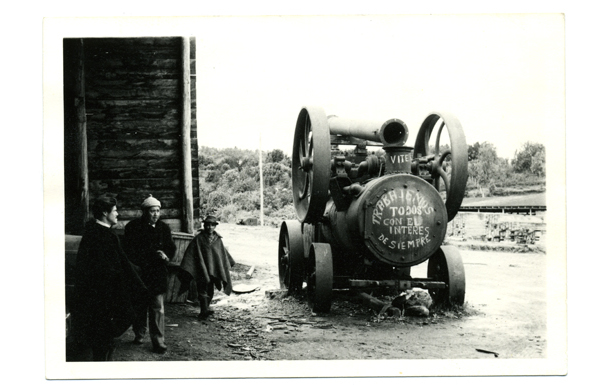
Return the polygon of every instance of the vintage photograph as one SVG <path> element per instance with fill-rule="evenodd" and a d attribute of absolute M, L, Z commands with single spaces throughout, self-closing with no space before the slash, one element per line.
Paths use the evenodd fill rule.
<path fill-rule="evenodd" d="M 562 14 L 251 16 L 166 18 L 44 19 L 44 128 L 45 222 L 46 374 L 49 379 L 138 378 L 385 377 L 459 375 L 565 375 L 567 368 L 566 317 L 565 22 Z"/>

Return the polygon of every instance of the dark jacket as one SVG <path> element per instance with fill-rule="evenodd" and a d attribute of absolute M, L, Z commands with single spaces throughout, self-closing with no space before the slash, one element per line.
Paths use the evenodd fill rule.
<path fill-rule="evenodd" d="M 229 295 L 232 291 L 232 283 L 230 275 L 230 268 L 235 265 L 235 261 L 224 246 L 220 235 L 215 232 L 215 236 L 212 240 L 203 230 L 189 244 L 182 259 L 178 276 L 181 282 L 179 293 L 182 293 L 188 290 L 191 281 L 196 280 L 197 285 L 213 282 L 218 290 L 222 289 L 225 294 Z"/>
<path fill-rule="evenodd" d="M 134 313 L 133 306 L 134 302 L 148 295 L 145 286 L 133 268 L 121 247 L 118 237 L 111 229 L 98 224 L 93 221 L 87 224 L 80 244 L 76 260 L 75 271 L 74 301 L 72 309 L 74 319 L 79 329 L 92 345 L 99 344 L 118 336 L 125 332 L 133 322 Z"/>
<path fill-rule="evenodd" d="M 141 277 L 152 295 L 161 294 L 167 292 L 167 279 L 168 275 L 167 264 L 156 252 L 161 249 L 171 260 L 174 256 L 176 251 L 176 246 L 172 238 L 171 230 L 167 224 L 159 220 L 155 226 L 150 225 L 144 218 L 138 218 L 128 223 L 125 228 L 124 239 L 124 245 L 125 251 L 131 262 L 138 266 L 141 271 Z"/>

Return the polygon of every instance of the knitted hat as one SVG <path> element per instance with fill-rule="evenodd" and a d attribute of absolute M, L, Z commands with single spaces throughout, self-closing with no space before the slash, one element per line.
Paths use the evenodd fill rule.
<path fill-rule="evenodd" d="M 211 215 L 208 215 L 204 220 L 203 222 L 206 223 L 212 223 L 216 225 L 220 224 L 219 223 L 217 220 L 217 218 Z"/>
<path fill-rule="evenodd" d="M 160 201 L 155 198 L 150 194 L 149 195 L 143 202 L 141 206 L 143 208 L 142 209 L 151 207 L 156 206 L 161 207 L 161 205 Z"/>

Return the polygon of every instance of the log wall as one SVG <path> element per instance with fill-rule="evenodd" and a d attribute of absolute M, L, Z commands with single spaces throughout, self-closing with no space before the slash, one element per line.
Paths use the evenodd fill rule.
<path fill-rule="evenodd" d="M 180 231 L 183 217 L 183 193 L 182 142 L 181 133 L 183 102 L 182 94 L 183 80 L 182 38 L 178 37 L 143 38 L 83 38 L 85 63 L 85 97 L 87 121 L 87 141 L 90 204 L 101 194 L 109 194 L 115 197 L 119 204 L 120 219 L 124 223 L 138 216 L 141 203 L 149 193 L 161 201 L 163 210 L 162 217 L 171 227 L 173 231 Z M 192 191 L 196 218 L 198 214 L 199 200 L 197 155 L 198 151 L 196 113 L 195 64 L 195 38 L 190 38 L 191 109 Z"/>

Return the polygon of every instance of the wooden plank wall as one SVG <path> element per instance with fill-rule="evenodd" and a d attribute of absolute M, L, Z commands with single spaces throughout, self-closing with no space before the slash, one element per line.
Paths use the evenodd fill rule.
<path fill-rule="evenodd" d="M 150 193 L 162 202 L 162 219 L 170 225 L 173 231 L 181 230 L 182 208 L 181 122 L 182 100 L 182 46 L 180 37 L 150 37 L 146 38 L 84 38 L 85 68 L 85 88 L 88 137 L 88 165 L 91 203 L 98 196 L 107 193 L 116 197 L 119 204 L 121 226 L 141 214 L 139 205 Z M 198 149 L 196 114 L 195 65 L 195 38 L 190 43 L 191 89 L 191 132 L 194 208 L 198 210 L 199 198 L 197 153 Z"/>

